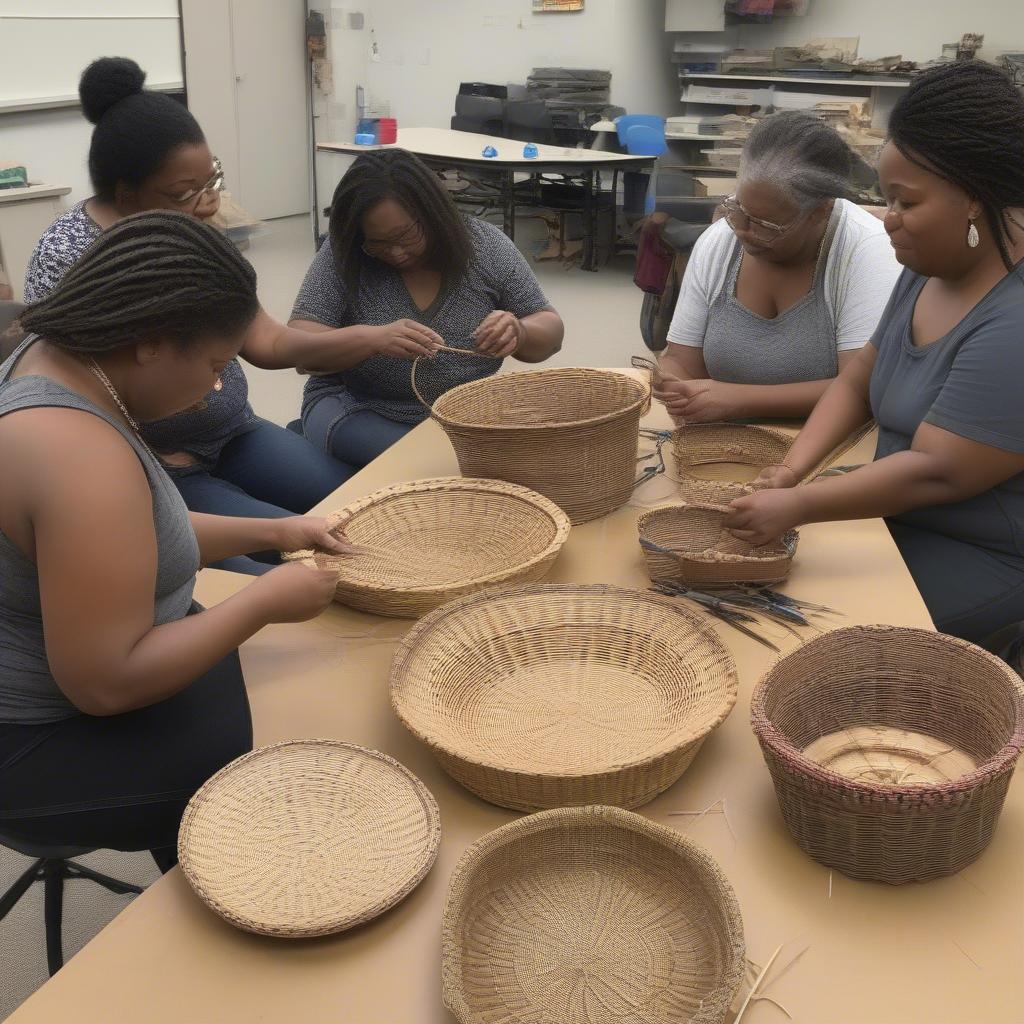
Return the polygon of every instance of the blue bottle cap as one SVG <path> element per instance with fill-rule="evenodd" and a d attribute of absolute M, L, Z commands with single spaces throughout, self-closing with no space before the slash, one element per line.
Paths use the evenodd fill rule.
<path fill-rule="evenodd" d="M 527 159 L 536 159 L 539 155 L 538 147 L 532 143 L 528 143 L 524 145 L 523 152 L 523 157 Z"/>
<path fill-rule="evenodd" d="M 481 155 L 485 158 L 494 158 L 498 156 L 498 151 L 493 145 L 487 145 L 483 150 Z"/>
<path fill-rule="evenodd" d="M 355 144 L 360 145 L 373 145 L 375 142 L 375 136 L 371 133 L 357 133 L 355 136 Z"/>

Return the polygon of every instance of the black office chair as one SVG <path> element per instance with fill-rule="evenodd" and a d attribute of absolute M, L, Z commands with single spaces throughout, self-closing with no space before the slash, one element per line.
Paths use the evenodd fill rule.
<path fill-rule="evenodd" d="M 451 129 L 490 135 L 501 135 L 504 129 L 505 101 L 493 96 L 470 95 L 460 94 L 456 96 L 455 113 L 451 120 Z"/>
<path fill-rule="evenodd" d="M 551 114 L 547 104 L 542 100 L 509 100 L 505 105 L 504 136 L 510 139 L 541 144 L 554 144 L 556 140 Z"/>
<path fill-rule="evenodd" d="M 140 894 L 144 889 L 101 874 L 71 859 L 94 851 L 89 847 L 43 845 L 10 836 L 0 831 L 0 845 L 35 859 L 31 865 L 0 898 L 0 920 L 4 919 L 36 881 L 42 881 L 44 886 L 44 916 L 48 970 L 52 977 L 63 965 L 63 894 L 65 880 L 78 879 L 89 880 L 116 894 Z"/>

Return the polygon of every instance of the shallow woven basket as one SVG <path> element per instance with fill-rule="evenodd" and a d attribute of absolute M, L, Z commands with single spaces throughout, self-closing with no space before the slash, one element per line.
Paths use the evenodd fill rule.
<path fill-rule="evenodd" d="M 628 502 L 636 481 L 640 418 L 650 405 L 650 387 L 635 379 L 612 371 L 580 368 L 559 368 L 504 374 L 460 385 L 435 400 L 430 412 L 449 436 L 464 476 L 503 479 L 526 486 L 550 498 L 568 514 L 574 525 L 598 518 Z"/>
<path fill-rule="evenodd" d="M 640 538 L 676 553 L 669 554 L 642 548 L 651 580 L 680 581 L 695 586 L 723 586 L 740 583 L 767 584 L 783 581 L 790 572 L 798 541 L 797 531 L 790 531 L 779 540 L 758 547 L 729 536 L 723 526 L 726 507 L 690 504 L 652 509 L 639 517 L 638 526 Z"/>
<path fill-rule="evenodd" d="M 690 839 L 631 812 L 601 805 L 582 808 L 551 810 L 516 820 L 491 832 L 468 849 L 453 872 L 444 913 L 442 939 L 442 991 L 444 1002 L 461 1024 L 548 1024 L 723 1024 L 745 973 L 745 949 L 741 916 L 733 889 L 712 857 Z"/>
<path fill-rule="evenodd" d="M 1002 661 L 965 641 L 924 630 L 886 626 L 858 626 L 840 629 L 814 639 L 779 661 L 761 680 L 752 698 L 752 722 L 772 776 L 784 819 L 799 846 L 810 856 L 853 877 L 895 883 L 922 881 L 954 873 L 980 856 L 992 837 L 1024 737 L 1024 703 L 1020 680 Z M 942 760 L 968 769 L 944 775 Z"/>
<path fill-rule="evenodd" d="M 233 924 L 249 932 L 288 938 L 333 934 L 371 920 L 404 899 L 428 873 L 436 857 L 440 840 L 440 820 L 436 801 L 422 783 L 400 763 L 379 752 L 331 740 L 295 740 L 264 747 L 236 759 L 211 777 L 193 796 L 181 821 L 177 852 L 184 875 L 202 901 Z"/>
<path fill-rule="evenodd" d="M 523 810 L 602 803 L 636 808 L 671 786 L 691 763 L 705 738 L 726 718 L 737 698 L 737 677 L 732 658 L 712 629 L 695 613 L 659 595 L 605 586 L 535 585 L 484 592 L 444 606 L 420 621 L 398 645 L 391 673 L 392 704 L 401 721 L 432 749 L 443 769 L 470 791 L 497 805 Z"/>
<path fill-rule="evenodd" d="M 361 610 L 385 616 L 417 617 L 450 600 L 494 584 L 537 580 L 546 575 L 567 537 L 571 526 L 565 513 L 545 497 L 518 485 L 498 481 L 453 477 L 419 481 L 382 489 L 327 517 L 331 527 L 344 530 L 348 539 L 365 550 L 361 554 L 340 556 L 305 550 L 283 555 L 288 560 L 310 559 L 339 573 L 336 600 Z"/>
<path fill-rule="evenodd" d="M 698 504 L 724 505 L 749 492 L 749 484 L 765 467 L 781 463 L 791 447 L 793 438 L 781 432 L 761 427 L 736 424 L 713 423 L 687 425 L 676 430 L 672 440 L 680 492 L 686 502 Z M 748 475 L 738 472 L 736 466 L 752 466 Z"/>

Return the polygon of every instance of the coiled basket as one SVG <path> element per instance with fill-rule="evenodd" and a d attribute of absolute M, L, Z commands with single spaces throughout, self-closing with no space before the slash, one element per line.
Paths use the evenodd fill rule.
<path fill-rule="evenodd" d="M 885 626 L 854 626 L 818 636 L 776 663 L 756 687 L 752 701 L 752 723 L 772 777 L 783 817 L 798 846 L 811 857 L 850 876 L 896 884 L 950 875 L 979 857 L 992 838 L 1024 737 L 1024 698 L 1020 679 L 999 659 L 966 641 L 926 630 Z"/>
<path fill-rule="evenodd" d="M 782 463 L 792 444 L 793 438 L 778 431 L 761 427 L 738 424 L 709 423 L 685 425 L 674 432 L 672 442 L 681 497 L 688 503 L 723 505 L 750 492 L 749 484 L 768 466 Z"/>

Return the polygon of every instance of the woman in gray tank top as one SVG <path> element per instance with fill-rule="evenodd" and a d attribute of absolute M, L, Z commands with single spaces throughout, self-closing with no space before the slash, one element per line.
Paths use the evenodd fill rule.
<path fill-rule="evenodd" d="M 179 816 L 192 793 L 211 773 L 249 747 L 252 733 L 236 647 L 267 623 L 315 616 L 330 602 L 334 575 L 297 564 L 279 566 L 208 612 L 192 605 L 193 585 L 200 565 L 256 550 L 283 550 L 312 546 L 348 551 L 319 518 L 235 519 L 192 513 L 139 433 L 139 423 L 176 413 L 207 393 L 237 353 L 242 336 L 258 310 L 253 269 L 221 233 L 181 213 L 150 213 L 127 218 L 105 233 L 48 297 L 26 309 L 21 321 L 30 336 L 0 368 L 0 718 L 0 832 L 27 840 L 61 845 L 153 850 L 162 868 L 171 864 Z"/>
<path fill-rule="evenodd" d="M 662 382 L 656 393 L 677 420 L 693 422 L 807 415 L 829 382 L 870 338 L 900 270 L 879 219 L 846 199 L 851 193 L 852 153 L 836 132 L 818 119 L 800 112 L 784 112 L 764 119 L 751 134 L 744 149 L 737 192 L 722 203 L 724 215 L 698 239 L 688 263 L 661 364 Z"/>

